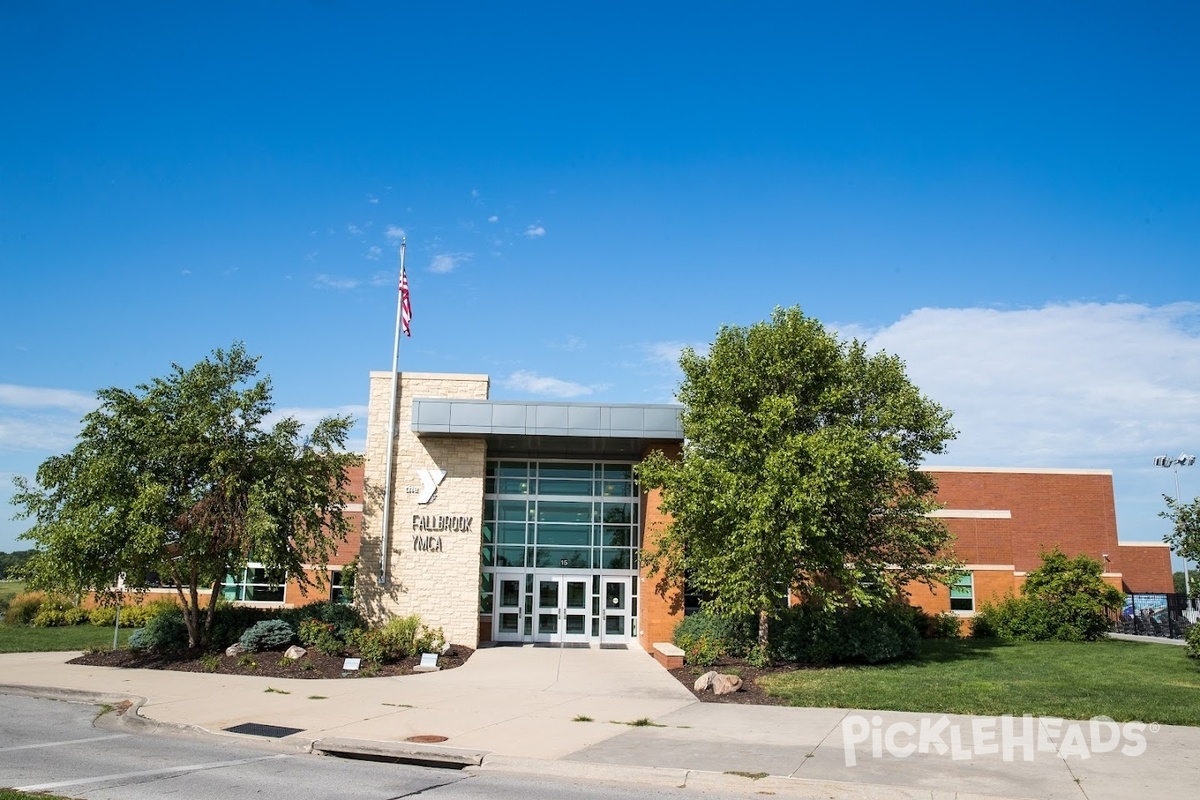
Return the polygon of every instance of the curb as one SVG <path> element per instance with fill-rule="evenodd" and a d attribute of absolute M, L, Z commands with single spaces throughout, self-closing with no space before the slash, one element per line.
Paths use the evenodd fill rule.
<path fill-rule="evenodd" d="M 584 780 L 637 786 L 641 789 L 689 789 L 704 792 L 752 792 L 756 794 L 785 796 L 807 800 L 936 800 L 1034 800 L 1015 796 L 972 794 L 953 791 L 891 785 L 810 779 L 782 776 L 768 776 L 757 778 L 728 773 L 679 768 L 665 768 L 556 760 L 552 761 L 501 756 L 487 756 L 480 767 L 468 767 L 465 771 L 474 774 L 516 774 L 548 780 L 563 779 L 574 781 Z"/>
<path fill-rule="evenodd" d="M 337 737 L 331 737 L 312 742 L 311 750 L 316 753 L 353 758 L 390 761 L 427 766 L 461 768 L 481 765 L 489 752 L 408 742 L 367 740 Z"/>

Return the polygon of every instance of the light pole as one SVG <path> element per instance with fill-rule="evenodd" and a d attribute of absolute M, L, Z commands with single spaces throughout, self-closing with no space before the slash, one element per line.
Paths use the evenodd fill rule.
<path fill-rule="evenodd" d="M 1196 461 L 1196 456 L 1182 453 L 1178 457 L 1162 456 L 1155 457 L 1155 464 L 1164 468 L 1173 467 L 1176 489 L 1176 510 L 1177 512 L 1180 500 L 1179 466 L 1193 466 Z M 1189 610 L 1191 607 L 1190 584 L 1188 562 L 1186 558 L 1181 556 L 1183 563 L 1183 569 L 1185 585 L 1185 601 Z"/>

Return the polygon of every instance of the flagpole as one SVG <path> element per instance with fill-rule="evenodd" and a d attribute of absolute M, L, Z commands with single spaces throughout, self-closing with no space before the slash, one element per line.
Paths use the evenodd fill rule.
<path fill-rule="evenodd" d="M 394 461 L 394 443 L 399 384 L 399 351 L 406 291 L 405 280 L 405 261 L 406 239 L 402 238 L 400 248 L 400 270 L 392 368 L 392 381 L 387 436 L 387 452 L 385 472 L 385 492 L 382 519 L 381 544 L 380 585 L 385 588 L 389 582 L 388 569 L 390 558 L 389 536 L 391 519 Z"/>

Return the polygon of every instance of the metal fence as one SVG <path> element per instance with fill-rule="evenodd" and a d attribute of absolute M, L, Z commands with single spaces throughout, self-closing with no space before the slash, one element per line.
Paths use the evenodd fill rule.
<path fill-rule="evenodd" d="M 1130 594 L 1126 596 L 1124 608 L 1114 627 L 1117 632 L 1134 635 L 1170 638 L 1183 638 L 1193 625 L 1194 611 L 1189 608 L 1184 594 Z"/>

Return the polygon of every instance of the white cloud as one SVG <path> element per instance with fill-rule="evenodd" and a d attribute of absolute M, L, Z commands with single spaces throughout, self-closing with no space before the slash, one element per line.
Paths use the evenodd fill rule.
<path fill-rule="evenodd" d="M 593 388 L 547 376 L 540 376 L 535 373 L 523 370 L 515 372 L 505 379 L 504 384 L 506 388 L 534 395 L 541 395 L 563 399 L 589 395 L 593 393 Z"/>
<path fill-rule="evenodd" d="M 432 260 L 429 267 L 429 271 L 436 273 L 447 273 L 453 271 L 457 266 L 470 260 L 472 254 L 466 253 L 448 253 L 435 255 Z"/>
<path fill-rule="evenodd" d="M 358 279 L 327 275 L 328 274 L 318 274 L 315 279 L 315 285 L 319 288 L 326 288 L 338 290 L 347 290 L 356 288 L 360 283 Z"/>
<path fill-rule="evenodd" d="M 569 335 L 562 341 L 549 342 L 548 346 L 552 349 L 570 352 L 577 352 L 586 348 L 586 342 L 581 338 L 574 335 Z"/>
<path fill-rule="evenodd" d="M 472 189 L 470 195 L 472 199 L 477 199 L 480 197 L 480 193 L 478 189 Z"/>
<path fill-rule="evenodd" d="M 1170 528 L 1158 515 L 1162 493 L 1175 493 L 1171 473 L 1153 466 L 1154 455 L 1200 451 L 1200 303 L 1180 303 L 1155 307 L 1130 303 L 1050 305 L 1034 309 L 918 309 L 891 325 L 874 331 L 842 326 L 840 333 L 854 332 L 873 349 L 884 349 L 905 360 L 910 378 L 927 396 L 954 412 L 953 425 L 961 431 L 946 454 L 930 458 L 930 464 L 1112 469 L 1120 535 L 1123 540 L 1157 540 Z M 1200 470 L 1179 471 L 1183 498 L 1200 495 Z"/>
<path fill-rule="evenodd" d="M 355 224 L 348 224 L 347 229 L 348 233 L 352 235 L 361 235 L 365 232 L 361 227 Z"/>
<path fill-rule="evenodd" d="M 98 401 L 94 394 L 71 390 L 21 386 L 12 384 L 0 384 L 0 407 L 41 409 L 50 408 L 85 413 L 98 407 Z"/>
<path fill-rule="evenodd" d="M 81 417 L 99 406 L 99 402 L 93 394 L 70 390 L 0 384 L 0 451 L 60 452 L 69 449 L 80 429 Z"/>
<path fill-rule="evenodd" d="M 378 260 L 381 256 L 383 251 L 381 247 L 372 245 L 368 250 L 365 257 L 370 260 Z"/>
<path fill-rule="evenodd" d="M 498 222 L 499 218 L 498 215 L 493 214 L 486 219 L 490 223 L 494 223 Z"/>
<path fill-rule="evenodd" d="M 405 230 L 398 226 L 392 225 L 388 225 L 385 230 L 385 236 L 389 242 L 397 243 L 405 237 Z"/>
<path fill-rule="evenodd" d="M 368 200 L 367 198 L 368 203 L 373 204 L 379 204 L 379 198 L 374 195 L 368 195 Z"/>
<path fill-rule="evenodd" d="M 708 344 L 701 342 L 694 342 L 690 343 L 677 341 L 658 342 L 646 343 L 641 346 L 643 351 L 645 360 L 653 365 L 677 367 L 680 355 L 684 348 L 689 346 L 702 355 L 708 352 Z"/>
<path fill-rule="evenodd" d="M 524 233 L 526 237 L 531 239 L 544 237 L 546 233 L 546 229 L 540 224 L 530 224 Z"/>

